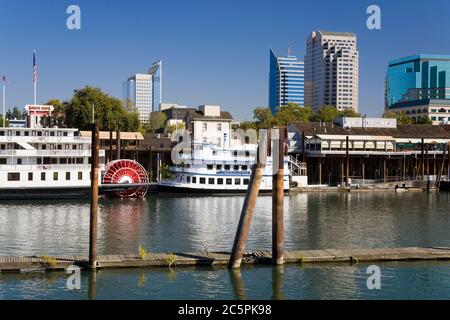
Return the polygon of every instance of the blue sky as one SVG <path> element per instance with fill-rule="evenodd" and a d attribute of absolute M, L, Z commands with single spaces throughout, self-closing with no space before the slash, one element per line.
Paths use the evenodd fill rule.
<path fill-rule="evenodd" d="M 251 119 L 253 107 L 267 106 L 268 85 L 269 48 L 273 47 L 278 54 L 285 54 L 290 42 L 293 54 L 304 57 L 306 39 L 311 30 L 351 31 L 357 34 L 360 53 L 360 112 L 372 116 L 381 115 L 383 110 L 384 78 L 388 60 L 418 53 L 450 54 L 450 43 L 448 35 L 450 28 L 450 0 L 410 1 L 366 1 L 362 0 L 318 1 L 209 0 L 173 1 L 64 0 L 12 1 L 0 0 L 0 74 L 5 74 L 11 82 L 7 90 L 8 106 L 22 106 L 32 102 L 32 50 L 36 48 L 38 63 L 38 102 L 44 102 L 50 98 L 68 99 L 75 89 L 88 85 L 99 87 L 113 96 L 122 98 L 122 82 L 131 74 L 146 71 L 152 62 L 162 58 L 164 65 L 163 100 L 189 106 L 204 104 L 219 104 L 240 120 Z M 66 29 L 66 7 L 74 3 L 81 7 L 82 29 L 77 32 Z M 372 4 L 380 5 L 382 14 L 382 30 L 368 30 L 366 26 L 366 8 Z"/>

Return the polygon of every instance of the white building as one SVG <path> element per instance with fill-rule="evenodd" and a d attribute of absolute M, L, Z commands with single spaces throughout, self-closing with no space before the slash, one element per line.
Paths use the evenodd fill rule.
<path fill-rule="evenodd" d="M 135 74 L 129 77 L 123 85 L 123 95 L 127 107 L 136 108 L 139 114 L 140 121 L 146 123 L 151 112 L 159 111 L 162 97 L 162 61 L 158 61 L 152 65 L 147 74 Z"/>
<path fill-rule="evenodd" d="M 357 39 L 355 33 L 345 32 L 335 32 L 313 31 L 307 39 L 307 52 L 305 58 L 305 105 L 310 106 L 316 111 L 324 105 L 331 105 L 336 106 L 339 110 L 350 108 L 358 112 L 358 90 L 359 72 L 358 68 L 359 60 L 359 54 L 357 48 Z"/>
<path fill-rule="evenodd" d="M 198 110 L 194 110 L 188 109 L 185 117 L 186 129 L 190 131 L 192 135 L 192 141 L 196 144 L 203 144 L 208 143 L 224 149 L 229 149 L 232 130 L 231 126 L 233 118 L 229 112 L 221 111 L 220 106 L 204 105 L 198 107 Z"/>

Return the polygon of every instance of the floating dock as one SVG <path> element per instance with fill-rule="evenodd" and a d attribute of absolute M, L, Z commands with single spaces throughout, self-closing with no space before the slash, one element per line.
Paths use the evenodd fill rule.
<path fill-rule="evenodd" d="M 285 252 L 285 263 L 347 263 L 395 261 L 430 260 L 450 260 L 450 247 L 411 247 L 407 248 L 348 249 L 303 250 Z M 135 254 L 102 255 L 98 257 L 98 269 L 114 268 L 162 267 L 227 265 L 230 258 L 230 253 L 224 252 L 197 252 L 193 253 L 148 253 L 142 256 Z M 0 272 L 25 272 L 59 270 L 64 270 L 73 264 L 83 268 L 88 266 L 88 256 L 31 256 L 29 257 L 0 257 Z M 271 264 L 271 251 L 254 251 L 244 254 L 243 264 Z"/>

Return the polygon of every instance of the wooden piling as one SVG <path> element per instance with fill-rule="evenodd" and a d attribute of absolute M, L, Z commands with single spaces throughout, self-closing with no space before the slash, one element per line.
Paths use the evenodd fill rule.
<path fill-rule="evenodd" d="M 305 133 L 306 132 L 302 131 L 302 136 L 301 141 L 302 145 L 301 162 L 304 163 L 306 162 L 306 158 L 305 141 Z"/>
<path fill-rule="evenodd" d="M 349 186 L 350 170 L 350 165 L 349 148 L 349 136 L 346 136 L 346 178 L 345 182 L 346 186 Z"/>
<path fill-rule="evenodd" d="M 120 130 L 117 130 L 116 133 L 116 160 L 122 159 L 121 158 L 121 135 Z"/>
<path fill-rule="evenodd" d="M 112 161 L 113 159 L 113 153 L 112 149 L 113 143 L 113 132 L 111 129 L 109 132 L 109 161 Z"/>
<path fill-rule="evenodd" d="M 265 167 L 267 155 L 267 151 L 268 137 L 266 129 L 260 129 L 260 142 L 258 147 L 256 164 L 252 165 L 252 171 L 248 188 L 246 194 L 238 226 L 235 237 L 231 255 L 228 266 L 230 269 L 239 268 L 241 265 L 246 243 L 247 241 L 254 212 L 257 198 Z"/>
<path fill-rule="evenodd" d="M 446 152 L 447 150 L 450 156 L 450 144 L 447 144 L 444 148 L 443 153 L 441 166 L 439 171 L 438 176 L 436 180 L 436 188 L 438 189 L 440 188 L 440 184 L 444 169 L 446 157 Z"/>
<path fill-rule="evenodd" d="M 284 205 L 284 164 L 286 132 L 284 127 L 281 129 L 272 129 L 272 140 L 274 144 L 272 156 L 273 162 L 274 163 L 272 181 L 272 262 L 277 265 L 281 265 L 284 264 Z M 278 148 L 275 148 L 276 144 L 278 144 Z M 276 163 L 278 167 L 274 167 Z"/>
<path fill-rule="evenodd" d="M 421 179 L 424 180 L 425 178 L 425 168 L 424 163 L 425 163 L 424 146 L 424 138 L 421 138 L 421 170 Z"/>
<path fill-rule="evenodd" d="M 98 184 L 99 172 L 99 130 L 97 124 L 94 123 L 92 126 L 92 133 L 91 156 L 91 193 L 90 216 L 90 228 L 89 251 L 89 266 L 92 270 L 97 268 L 97 245 L 98 203 L 99 188 Z"/>

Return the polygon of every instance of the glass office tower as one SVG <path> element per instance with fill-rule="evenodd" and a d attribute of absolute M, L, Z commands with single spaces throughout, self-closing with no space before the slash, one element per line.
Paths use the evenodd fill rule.
<path fill-rule="evenodd" d="M 288 104 L 289 103 L 295 103 L 301 106 L 304 106 L 304 63 L 295 56 L 288 54 L 287 56 L 279 57 L 274 53 L 273 49 L 270 49 L 270 60 L 269 83 L 269 106 L 273 114 L 277 112 L 279 108 Z"/>
<path fill-rule="evenodd" d="M 450 55 L 430 55 L 418 54 L 420 55 L 411 56 L 391 61 L 388 68 L 386 76 L 385 101 L 385 106 L 387 109 L 397 103 L 428 99 L 434 99 L 441 100 L 450 99 Z"/>

